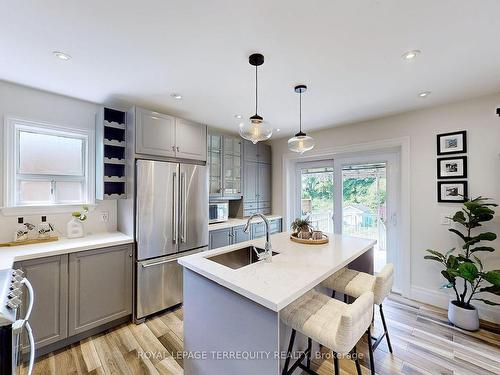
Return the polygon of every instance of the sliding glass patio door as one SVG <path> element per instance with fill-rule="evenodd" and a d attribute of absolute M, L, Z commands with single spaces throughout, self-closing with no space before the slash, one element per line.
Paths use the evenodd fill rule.
<path fill-rule="evenodd" d="M 333 221 L 334 213 L 334 200 L 333 198 L 334 190 L 333 186 L 334 182 L 334 169 L 332 160 L 328 161 L 300 163 L 297 170 L 300 190 L 298 199 L 297 216 L 306 219 L 310 221 L 314 229 L 318 229 L 324 232 L 330 233 L 334 233 L 334 225 Z"/>
<path fill-rule="evenodd" d="M 396 261 L 398 244 L 397 225 L 399 190 L 398 176 L 399 172 L 398 154 L 394 153 L 337 158 L 297 164 L 297 180 L 298 192 L 296 212 L 298 217 L 309 219 L 314 228 L 330 233 L 335 233 L 376 240 L 374 266 L 375 273 L 379 271 L 386 263 Z"/>

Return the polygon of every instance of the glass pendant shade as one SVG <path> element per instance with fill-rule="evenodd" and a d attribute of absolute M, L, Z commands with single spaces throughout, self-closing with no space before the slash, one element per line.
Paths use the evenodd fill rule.
<path fill-rule="evenodd" d="M 290 151 L 297 152 L 301 154 L 314 148 L 315 142 L 313 138 L 309 136 L 308 137 L 305 133 L 299 132 L 293 137 L 288 140 L 288 147 Z"/>
<path fill-rule="evenodd" d="M 301 154 L 314 148 L 315 142 L 313 138 L 305 134 L 302 130 L 302 94 L 307 90 L 307 86 L 303 85 L 299 85 L 294 88 L 295 92 L 299 94 L 299 99 L 300 106 L 299 113 L 299 123 L 300 129 L 298 133 L 293 137 L 288 140 L 288 147 L 290 151 L 299 153 Z"/>
<path fill-rule="evenodd" d="M 244 122 L 240 123 L 239 130 L 241 137 L 250 141 L 255 144 L 260 141 L 264 141 L 269 139 L 272 135 L 272 129 L 271 125 L 267 122 L 263 120 L 263 118 L 257 115 L 254 115 Z"/>

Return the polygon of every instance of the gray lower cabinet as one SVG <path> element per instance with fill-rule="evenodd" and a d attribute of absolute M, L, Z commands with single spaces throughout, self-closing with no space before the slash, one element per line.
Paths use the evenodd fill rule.
<path fill-rule="evenodd" d="M 117 246 L 62 255 L 17 262 L 13 267 L 22 269 L 33 287 L 35 295 L 35 301 L 30 319 L 37 349 L 52 345 L 47 348 L 51 350 L 60 343 L 61 347 L 68 344 L 70 337 L 131 314 L 132 302 L 133 249 L 132 245 Z M 21 308 L 20 317 L 24 316 L 29 302 L 27 297 Z M 27 348 L 27 342 L 23 340 L 23 348 Z"/>
<path fill-rule="evenodd" d="M 232 243 L 232 228 L 226 228 L 222 229 L 216 230 L 209 232 L 209 249 L 213 249 L 228 246 Z"/>
<path fill-rule="evenodd" d="M 265 236 L 266 232 L 266 230 L 264 222 L 259 222 L 257 223 L 253 223 L 252 226 L 252 237 L 253 239 Z M 269 220 L 270 232 L 270 234 L 273 234 L 278 233 L 282 231 L 282 219 L 279 218 L 275 219 Z"/>
<path fill-rule="evenodd" d="M 92 250 L 69 254 L 69 307 L 68 332 L 69 336 L 83 332 L 114 320 L 131 314 L 132 308 L 132 282 L 133 262 L 131 246 L 126 245 L 108 248 Z"/>
<path fill-rule="evenodd" d="M 249 233 L 244 233 L 244 225 L 233 227 L 209 231 L 209 249 L 214 249 L 230 245 L 265 236 L 266 231 L 264 222 L 252 223 Z M 269 221 L 271 234 L 282 232 L 282 218 L 277 218 Z"/>
<path fill-rule="evenodd" d="M 237 226 L 239 227 L 234 227 L 232 228 L 233 232 L 232 231 L 233 238 L 232 236 L 233 244 L 234 244 L 250 240 L 251 238 L 251 231 L 245 232 L 244 231 L 245 226 Z"/>
<path fill-rule="evenodd" d="M 68 293 L 68 280 L 67 255 L 62 255 L 19 262 L 14 265 L 15 268 L 21 268 L 32 285 L 35 293 L 35 301 L 30 319 L 29 320 L 34 333 L 35 343 L 37 348 L 54 343 L 67 337 L 68 327 L 67 301 Z M 26 303 L 22 305 L 21 309 L 20 316 L 24 317 L 26 313 L 28 298 L 25 298 Z M 23 345 L 23 349 L 28 349 L 28 342 L 24 340 Z"/>

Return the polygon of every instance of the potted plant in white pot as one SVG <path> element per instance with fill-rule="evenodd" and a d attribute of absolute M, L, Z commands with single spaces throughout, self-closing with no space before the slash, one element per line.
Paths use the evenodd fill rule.
<path fill-rule="evenodd" d="M 297 218 L 292 222 L 291 227 L 293 234 L 294 235 L 299 238 L 304 239 L 309 239 L 311 236 L 311 223 L 308 218 L 304 219 Z"/>
<path fill-rule="evenodd" d="M 455 299 L 449 302 L 448 319 L 456 326 L 471 331 L 479 329 L 479 319 L 477 309 L 471 304 L 472 300 L 480 301 L 489 305 L 500 305 L 486 298 L 483 293 L 491 293 L 500 297 L 500 270 L 485 271 L 482 262 L 476 254 L 483 252 L 492 252 L 496 250 L 492 247 L 479 244 L 484 241 L 492 241 L 497 238 L 496 234 L 491 232 L 477 233 L 477 228 L 482 226 L 482 222 L 487 222 L 493 219 L 494 215 L 493 208 L 498 204 L 488 203 L 489 198 L 478 197 L 472 200 L 466 200 L 462 209 L 449 219 L 465 228 L 463 232 L 454 228 L 448 230 L 457 235 L 463 243 L 461 250 L 452 249 L 444 254 L 431 249 L 425 250 L 431 255 L 427 255 L 423 258 L 437 261 L 443 265 L 445 269 L 440 272 L 448 282 L 442 288 L 452 288 L 455 293 Z"/>

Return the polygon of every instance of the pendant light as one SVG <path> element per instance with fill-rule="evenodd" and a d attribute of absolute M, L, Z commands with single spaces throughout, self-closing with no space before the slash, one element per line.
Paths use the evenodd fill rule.
<path fill-rule="evenodd" d="M 264 121 L 263 117 L 258 115 L 258 66 L 261 66 L 264 62 L 264 56 L 261 54 L 253 54 L 249 56 L 249 61 L 250 65 L 255 66 L 255 115 L 251 116 L 247 121 L 240 123 L 239 128 L 241 137 L 250 141 L 255 144 L 260 141 L 264 141 L 268 139 L 272 136 L 272 128 L 269 123 Z"/>
<path fill-rule="evenodd" d="M 293 137 L 288 140 L 288 147 L 291 151 L 300 153 L 301 154 L 312 149 L 315 144 L 313 137 L 308 136 L 303 132 L 301 127 L 302 107 L 302 94 L 307 90 L 307 86 L 303 85 L 299 85 L 294 88 L 295 92 L 299 94 L 299 132 Z"/>

